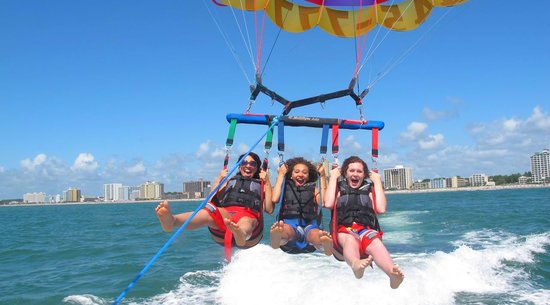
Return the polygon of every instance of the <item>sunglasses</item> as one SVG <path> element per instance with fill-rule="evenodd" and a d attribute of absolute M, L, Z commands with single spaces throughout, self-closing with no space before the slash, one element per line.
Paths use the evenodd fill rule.
<path fill-rule="evenodd" d="M 256 167 L 257 166 L 257 162 L 255 161 L 243 161 L 241 164 L 241 166 L 247 166 L 247 165 L 252 167 Z"/>

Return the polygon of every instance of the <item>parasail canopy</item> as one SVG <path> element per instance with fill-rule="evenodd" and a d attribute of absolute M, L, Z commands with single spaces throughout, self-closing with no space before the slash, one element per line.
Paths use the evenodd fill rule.
<path fill-rule="evenodd" d="M 217 0 L 222 4 L 239 9 L 250 11 L 264 10 L 274 24 L 286 31 L 296 33 L 303 32 L 317 26 L 327 33 L 341 37 L 356 37 L 366 34 L 377 25 L 396 31 L 407 31 L 415 29 L 427 19 L 434 7 L 447 7 L 462 4 L 469 0 L 406 0 L 392 4 L 380 4 L 388 0 L 305 0 L 315 5 L 306 5 L 289 0 Z M 336 9 L 332 7 L 348 7 L 349 9 Z"/>

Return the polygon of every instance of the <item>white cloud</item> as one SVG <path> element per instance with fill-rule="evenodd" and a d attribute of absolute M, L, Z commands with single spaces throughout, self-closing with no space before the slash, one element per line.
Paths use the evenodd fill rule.
<path fill-rule="evenodd" d="M 132 165 L 126 168 L 127 172 L 133 174 L 137 174 L 144 173 L 146 170 L 145 166 L 142 161 L 137 163 Z"/>
<path fill-rule="evenodd" d="M 546 113 L 545 113 L 541 110 L 540 106 L 536 106 L 533 110 L 532 114 L 526 121 L 526 123 L 527 127 L 539 129 L 546 132 L 550 132 L 550 115 Z"/>
<path fill-rule="evenodd" d="M 98 164 L 93 155 L 89 153 L 80 153 L 76 159 L 71 167 L 72 170 L 77 171 L 91 172 L 95 171 L 98 167 Z"/>
<path fill-rule="evenodd" d="M 503 130 L 509 132 L 513 132 L 517 130 L 521 123 L 522 122 L 516 119 L 506 119 L 508 120 L 504 120 L 502 124 L 503 128 Z"/>
<path fill-rule="evenodd" d="M 33 160 L 29 159 L 25 159 L 20 162 L 21 166 L 25 169 L 29 171 L 34 171 L 37 167 L 41 165 L 46 161 L 47 157 L 45 154 L 38 154 Z"/>
<path fill-rule="evenodd" d="M 401 139 L 407 141 L 416 141 L 420 136 L 424 134 L 428 127 L 429 126 L 425 123 L 419 122 L 411 122 L 408 126 L 406 131 L 402 132 L 401 135 Z"/>
<path fill-rule="evenodd" d="M 442 134 L 437 134 L 435 135 L 429 135 L 425 138 L 418 141 L 419 147 L 426 150 L 435 149 L 440 147 L 443 145 L 444 137 Z"/>
<path fill-rule="evenodd" d="M 423 116 L 426 120 L 431 121 L 435 121 L 447 119 L 458 116 L 456 111 L 437 111 L 432 109 L 426 106 L 423 110 Z"/>

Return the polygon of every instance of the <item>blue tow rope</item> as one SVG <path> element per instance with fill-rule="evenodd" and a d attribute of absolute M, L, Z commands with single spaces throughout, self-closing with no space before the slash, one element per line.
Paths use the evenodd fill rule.
<path fill-rule="evenodd" d="M 201 203 L 194 211 L 186 221 L 180 227 L 168 240 L 158 251 L 154 256 L 139 273 L 134 279 L 126 288 L 117 298 L 112 304 L 113 305 L 119 304 L 129 291 L 134 287 L 137 282 L 153 264 L 174 240 L 185 228 L 188 224 L 196 215 L 206 204 L 213 195 L 216 194 L 219 189 L 236 169 L 239 167 L 242 162 L 252 151 L 275 125 L 276 125 L 280 117 L 275 117 L 273 121 L 268 129 L 258 140 L 244 155 L 242 159 L 234 165 L 228 173 Z"/>

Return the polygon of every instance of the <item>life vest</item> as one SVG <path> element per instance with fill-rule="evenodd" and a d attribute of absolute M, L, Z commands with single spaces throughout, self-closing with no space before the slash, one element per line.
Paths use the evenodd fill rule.
<path fill-rule="evenodd" d="M 257 212 L 261 211 L 262 203 L 262 195 L 261 182 L 259 179 L 251 178 L 246 178 L 241 175 L 237 175 L 230 179 L 227 184 L 224 195 L 221 201 L 217 206 L 221 207 L 240 206 L 249 208 Z"/>
<path fill-rule="evenodd" d="M 287 181 L 286 183 L 283 201 L 279 213 L 279 219 L 299 219 L 300 225 L 306 225 L 318 217 L 318 208 L 315 202 L 315 191 L 316 183 L 310 182 L 298 187 L 291 181 Z"/>
<path fill-rule="evenodd" d="M 373 203 L 369 195 L 372 191 L 374 199 L 375 197 L 372 181 L 368 178 L 364 180 L 362 184 L 358 189 L 354 189 L 349 186 L 344 177 L 339 177 L 337 186 L 340 192 L 340 196 L 336 202 L 332 211 L 331 224 L 331 233 L 333 240 L 334 257 L 338 260 L 343 261 L 343 248 L 339 243 L 337 238 L 339 225 L 352 225 L 354 222 L 378 231 L 382 236 L 383 232 L 381 230 Z M 360 258 L 363 259 L 368 256 L 364 251 L 364 247 L 360 246 Z M 336 255 L 338 252 L 339 256 Z"/>
<path fill-rule="evenodd" d="M 356 189 L 350 187 L 345 179 L 346 178 L 339 178 L 338 185 L 340 195 L 336 203 L 336 219 L 337 225 L 350 225 L 354 223 L 365 225 L 379 232 L 380 228 L 378 221 L 373 205 L 372 201 L 369 195 L 372 191 L 372 181 L 369 179 L 364 180 L 361 186 Z"/>

